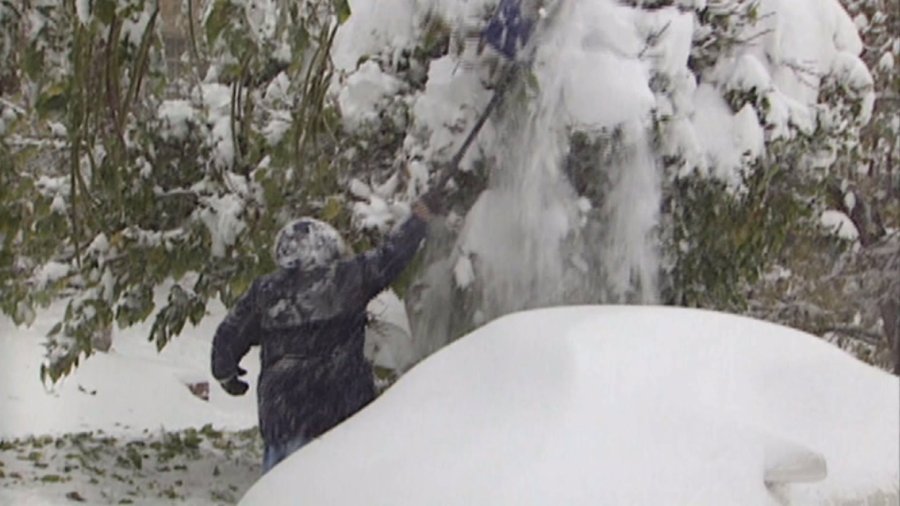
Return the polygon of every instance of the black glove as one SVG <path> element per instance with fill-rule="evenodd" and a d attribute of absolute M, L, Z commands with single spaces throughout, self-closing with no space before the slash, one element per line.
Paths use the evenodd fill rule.
<path fill-rule="evenodd" d="M 231 395 L 236 396 L 245 394 L 249 387 L 249 384 L 239 379 L 239 376 L 242 376 L 246 374 L 246 370 L 238 367 L 237 373 L 226 380 L 221 380 L 220 383 L 223 389 Z"/>

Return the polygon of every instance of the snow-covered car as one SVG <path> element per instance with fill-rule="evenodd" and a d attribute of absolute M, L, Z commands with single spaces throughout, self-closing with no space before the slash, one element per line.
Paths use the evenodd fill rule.
<path fill-rule="evenodd" d="M 778 325 L 720 313 L 674 308 L 610 306 L 557 308 L 518 313 L 490 323 L 420 363 L 368 407 L 278 465 L 255 484 L 242 499 L 241 506 L 289 504 L 346 505 L 574 505 L 737 505 L 898 504 L 900 457 L 900 385 L 897 378 L 865 364 L 816 337 Z"/>

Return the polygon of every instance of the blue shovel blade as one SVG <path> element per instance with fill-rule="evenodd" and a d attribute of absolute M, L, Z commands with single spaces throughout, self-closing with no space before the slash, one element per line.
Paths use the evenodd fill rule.
<path fill-rule="evenodd" d="M 535 22 L 523 15 L 519 0 L 501 0 L 497 10 L 482 33 L 482 38 L 490 45 L 507 58 L 511 60 L 515 59 L 520 49 L 525 46 L 533 30 Z"/>

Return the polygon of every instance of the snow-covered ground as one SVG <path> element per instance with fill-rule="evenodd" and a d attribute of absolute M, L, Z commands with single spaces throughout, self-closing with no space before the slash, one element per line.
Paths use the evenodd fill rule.
<path fill-rule="evenodd" d="M 5 317 L 0 318 L 0 487 L 0 504 L 31 505 L 72 504 L 81 501 L 91 504 L 197 504 L 233 504 L 259 475 L 260 444 L 256 431 L 255 391 L 241 397 L 229 397 L 212 379 L 209 372 L 210 345 L 215 327 L 225 313 L 219 303 L 212 304 L 209 316 L 198 327 L 188 328 L 159 354 L 147 337 L 150 323 L 114 333 L 111 351 L 94 355 L 53 388 L 41 384 L 38 372 L 44 355 L 43 337 L 62 315 L 66 306 L 59 302 L 41 313 L 31 328 L 18 328 Z M 209 401 L 192 394 L 187 385 L 207 383 Z M 258 354 L 252 354 L 243 363 L 253 377 L 259 372 Z"/>
<path fill-rule="evenodd" d="M 416 366 L 375 403 L 280 466 L 248 492 L 243 504 L 583 504 L 822 504 L 865 497 L 898 504 L 900 398 L 897 378 L 861 363 L 819 339 L 791 329 L 734 316 L 684 309 L 611 306 L 558 308 L 516 314 L 491 323 Z M 15 328 L 8 320 L 0 320 L 0 354 L 4 359 L 0 391 L 0 504 L 69 504 L 81 498 L 90 503 L 183 504 L 225 504 L 236 500 L 258 477 L 259 442 L 255 432 L 254 395 L 231 399 L 212 382 L 207 402 L 190 393 L 186 384 L 208 381 L 209 340 L 224 311 L 218 304 L 199 327 L 189 329 L 158 355 L 143 326 L 116 334 L 111 352 L 93 357 L 50 391 L 38 380 L 42 338 L 63 307 L 53 306 L 28 329 Z M 390 320 L 403 320 L 396 300 L 390 296 L 372 308 Z M 397 344 L 387 342 L 379 351 L 398 360 Z M 259 369 L 256 355 L 244 361 L 252 379 Z M 797 479 L 808 483 L 778 484 L 774 481 Z"/>
<path fill-rule="evenodd" d="M 138 433 L 144 430 L 175 430 L 211 424 L 222 429 L 245 429 L 256 424 L 255 393 L 252 389 L 245 397 L 231 397 L 215 384 L 209 369 L 210 345 L 215 328 L 224 314 L 224 308 L 217 302 L 212 305 L 209 316 L 197 327 L 189 327 L 159 353 L 153 343 L 146 341 L 152 321 L 114 334 L 112 348 L 109 353 L 98 353 L 83 362 L 74 373 L 49 390 L 40 382 L 39 371 L 44 356 L 43 337 L 62 316 L 66 307 L 61 302 L 52 306 L 29 328 L 17 328 L 5 317 L 0 320 L 0 352 L 5 364 L 0 370 L 0 410 L 3 414 L 0 424 L 0 437 L 6 438 L 42 434 L 55 434 L 102 429 L 114 435 Z M 209 401 L 205 401 L 192 394 L 187 385 L 209 382 Z M 252 378 L 259 372 L 258 356 L 254 355 L 243 362 Z"/>
<path fill-rule="evenodd" d="M 99 430 L 52 436 L 36 436 L 0 440 L 0 504 L 22 506 L 70 505 L 74 502 L 93 504 L 184 504 L 200 506 L 233 505 L 259 476 L 261 452 L 261 444 L 256 429 L 236 432 L 219 431 L 207 425 L 200 428 L 181 431 L 145 431 L 141 434 L 113 436 Z"/>
<path fill-rule="evenodd" d="M 8 318 L 0 316 L 0 476 L 0 504 L 31 505 L 70 504 L 80 498 L 91 504 L 117 504 L 122 500 L 137 504 L 233 504 L 260 475 L 261 444 L 256 428 L 256 391 L 252 387 L 245 396 L 231 397 L 218 386 L 210 374 L 210 346 L 215 329 L 226 311 L 217 300 L 210 304 L 208 316 L 196 327 L 189 327 L 160 352 L 147 338 L 152 321 L 124 330 L 114 330 L 110 353 L 96 353 L 55 386 L 44 386 L 38 374 L 44 357 L 44 336 L 64 314 L 65 302 L 56 303 L 40 313 L 31 327 L 17 328 Z M 372 326 L 368 350 L 378 366 L 401 370 L 410 366 L 412 348 L 405 311 L 397 296 L 390 291 L 375 299 L 368 308 L 379 321 Z M 254 349 L 242 362 L 252 386 L 259 371 L 258 351 Z M 188 386 L 206 384 L 208 401 L 192 394 Z M 166 290 L 158 290 L 157 299 L 164 300 Z"/>
<path fill-rule="evenodd" d="M 673 308 L 611 306 L 558 308 L 521 313 L 496 320 L 420 363 L 369 407 L 276 467 L 248 491 L 241 505 L 306 504 L 420 505 L 425 504 L 616 504 L 641 505 L 710 504 L 749 505 L 898 504 L 900 466 L 900 384 L 895 377 L 860 362 L 814 336 L 769 323 L 719 313 Z"/>

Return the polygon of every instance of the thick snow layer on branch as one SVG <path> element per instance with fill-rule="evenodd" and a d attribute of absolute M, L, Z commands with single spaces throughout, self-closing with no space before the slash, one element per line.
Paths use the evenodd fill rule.
<path fill-rule="evenodd" d="M 244 204 L 236 194 L 227 194 L 220 196 L 204 197 L 206 207 L 198 211 L 200 218 L 210 232 L 211 244 L 210 250 L 213 256 L 220 257 L 225 255 L 227 247 L 232 246 L 242 231 L 246 228 L 246 224 L 241 217 L 244 208 Z"/>
<path fill-rule="evenodd" d="M 76 0 L 75 4 L 75 8 L 79 21 L 83 24 L 88 24 L 91 22 L 92 16 L 89 0 Z"/>
<path fill-rule="evenodd" d="M 234 164 L 235 150 L 231 121 L 231 105 L 232 91 L 230 87 L 222 84 L 214 83 L 203 83 L 196 98 L 206 109 L 208 117 L 208 123 L 212 125 L 212 135 L 210 140 L 213 150 L 213 157 L 218 167 L 229 168 Z"/>
<path fill-rule="evenodd" d="M 375 195 L 371 195 L 367 202 L 358 202 L 354 204 L 353 209 L 354 217 L 358 226 L 362 229 L 371 229 L 385 232 L 389 230 L 391 225 L 396 220 L 396 215 L 393 208 L 383 199 Z"/>
<path fill-rule="evenodd" d="M 414 43 L 417 25 L 424 13 L 420 13 L 417 0 L 349 0 L 352 15 L 341 27 L 336 36 L 332 53 L 334 63 L 339 70 L 349 71 L 354 70 L 362 57 L 366 55 L 376 55 L 386 52 L 390 54 L 404 48 L 411 47 Z"/>
<path fill-rule="evenodd" d="M 862 45 L 853 22 L 836 0 L 766 0 L 759 3 L 759 22 L 747 28 L 743 37 L 747 42 L 734 48 L 735 57 L 721 59 L 712 73 L 704 77 L 717 91 L 726 90 L 755 93 L 758 103 L 768 104 L 758 113 L 760 126 L 765 126 L 767 140 L 792 137 L 795 130 L 808 134 L 813 133 L 819 112 L 820 86 L 829 76 L 864 100 L 859 120 L 868 121 L 874 99 L 869 72 L 859 57 Z M 721 149 L 735 136 L 727 116 L 720 114 L 717 121 L 709 125 L 709 115 L 700 111 L 702 104 L 696 104 L 699 116 L 693 117 L 695 126 L 704 132 L 700 136 L 710 147 L 707 160 L 711 159 L 720 166 L 712 173 L 722 175 L 733 174 L 729 179 L 737 181 L 738 162 L 748 146 L 733 142 L 727 154 Z M 760 149 L 751 151 L 752 158 L 761 155 L 765 150 Z M 745 133 L 750 134 L 748 122 L 743 121 Z"/>
<path fill-rule="evenodd" d="M 755 89 L 760 93 L 771 88 L 772 85 L 771 78 L 764 64 L 754 55 L 746 54 L 739 58 L 735 63 L 732 69 L 732 75 L 727 79 L 726 83 L 727 89 L 740 90 L 751 90 Z"/>
<path fill-rule="evenodd" d="M 151 17 L 151 5 L 147 4 L 144 10 L 139 12 L 136 16 L 132 13 L 132 17 L 126 19 L 122 25 L 122 31 L 126 37 L 123 37 L 136 47 L 140 45 L 148 27 Z"/>
<path fill-rule="evenodd" d="M 274 37 L 277 20 L 276 2 L 273 0 L 252 0 L 244 3 L 244 8 L 247 19 L 252 29 L 253 34 L 260 40 L 269 40 Z"/>
<path fill-rule="evenodd" d="M 697 166 L 702 169 L 711 170 L 712 174 L 735 185 L 740 183 L 739 176 L 743 158 L 748 154 L 752 157 L 759 155 L 763 149 L 763 132 L 755 112 L 748 104 L 737 114 L 732 113 L 728 105 L 711 85 L 703 84 L 697 90 L 695 97 L 696 110 L 693 120 L 693 126 L 697 135 L 696 140 L 705 156 L 703 160 L 698 161 Z"/>
<path fill-rule="evenodd" d="M 859 236 L 859 231 L 849 216 L 840 211 L 832 210 L 827 210 L 822 213 L 820 220 L 822 226 L 842 239 L 853 241 L 857 240 Z"/>
<path fill-rule="evenodd" d="M 159 107 L 158 112 L 158 116 L 165 126 L 161 131 L 161 135 L 165 138 L 183 139 L 187 136 L 190 126 L 196 119 L 196 111 L 188 100 L 165 100 Z"/>
<path fill-rule="evenodd" d="M 762 0 L 757 8 L 757 21 L 735 35 L 738 39 L 733 49 L 722 53 L 713 68 L 695 74 L 687 62 L 700 26 L 694 13 L 675 7 L 651 10 L 635 9 L 610 0 L 565 0 L 556 22 L 563 28 L 544 35 L 536 62 L 536 73 L 540 75 L 541 52 L 553 59 L 553 82 L 539 82 L 542 89 L 559 90 L 572 127 L 590 130 L 637 122 L 647 124 L 651 112 L 669 119 L 662 139 L 666 154 L 681 156 L 687 169 L 695 168 L 737 184 L 744 163 L 765 153 L 762 141 L 813 133 L 820 113 L 820 86 L 830 77 L 863 101 L 859 120 L 866 121 L 874 101 L 869 71 L 858 57 L 863 46 L 855 25 L 837 0 Z M 472 33 L 483 27 L 483 16 L 495 6 L 495 1 L 453 2 L 442 0 L 356 0 L 351 3 L 353 15 L 339 30 L 333 55 L 340 70 L 351 74 L 365 57 L 374 56 L 393 65 L 400 53 L 418 44 L 429 21 L 439 18 L 453 31 L 456 44 L 450 54 L 430 62 L 425 90 L 411 94 L 414 133 L 406 145 L 411 157 L 432 160 L 447 156 L 489 98 L 482 56 L 475 53 Z M 727 91 L 756 92 L 755 119 L 740 103 L 732 110 L 710 95 L 723 96 Z M 372 116 L 378 106 L 378 100 L 350 101 L 353 118 Z M 494 152 L 497 137 L 488 124 L 472 151 Z M 355 84 L 348 78 L 336 88 L 344 103 Z M 666 83 L 665 93 L 651 91 L 653 79 Z M 705 2 L 680 2 L 681 7 L 703 8 Z M 465 159 L 462 168 L 470 167 L 471 159 Z M 727 11 L 731 3 L 717 7 Z"/>
<path fill-rule="evenodd" d="M 32 281 L 37 289 L 43 289 L 69 274 L 72 267 L 68 264 L 55 261 L 50 261 L 43 265 L 35 274 Z"/>
<path fill-rule="evenodd" d="M 780 326 L 740 317 L 688 309 L 611 306 L 562 308 L 521 313 L 495 321 L 422 362 L 366 409 L 304 448 L 264 476 L 245 496 L 241 505 L 318 504 L 424 505 L 622 504 L 637 505 L 681 504 L 822 505 L 880 496 L 896 502 L 900 443 L 900 385 L 897 378 L 864 364 L 814 336 Z"/>
<path fill-rule="evenodd" d="M 399 80 L 383 72 L 375 61 L 367 61 L 355 72 L 348 77 L 345 87 L 339 93 L 338 100 L 344 125 L 351 129 L 355 128 L 366 122 L 377 118 L 377 106 L 387 97 L 398 92 L 402 84 Z"/>
<path fill-rule="evenodd" d="M 430 133 L 428 146 L 422 156 L 427 160 L 448 158 L 447 153 L 461 141 L 460 132 L 468 129 L 490 98 L 478 73 L 460 68 L 458 60 L 450 55 L 431 61 L 425 91 L 417 97 L 412 109 L 417 129 L 424 129 Z"/>
<path fill-rule="evenodd" d="M 895 63 L 894 57 L 893 53 L 889 51 L 885 51 L 881 57 L 878 62 L 878 67 L 882 72 L 889 73 L 894 69 Z"/>

